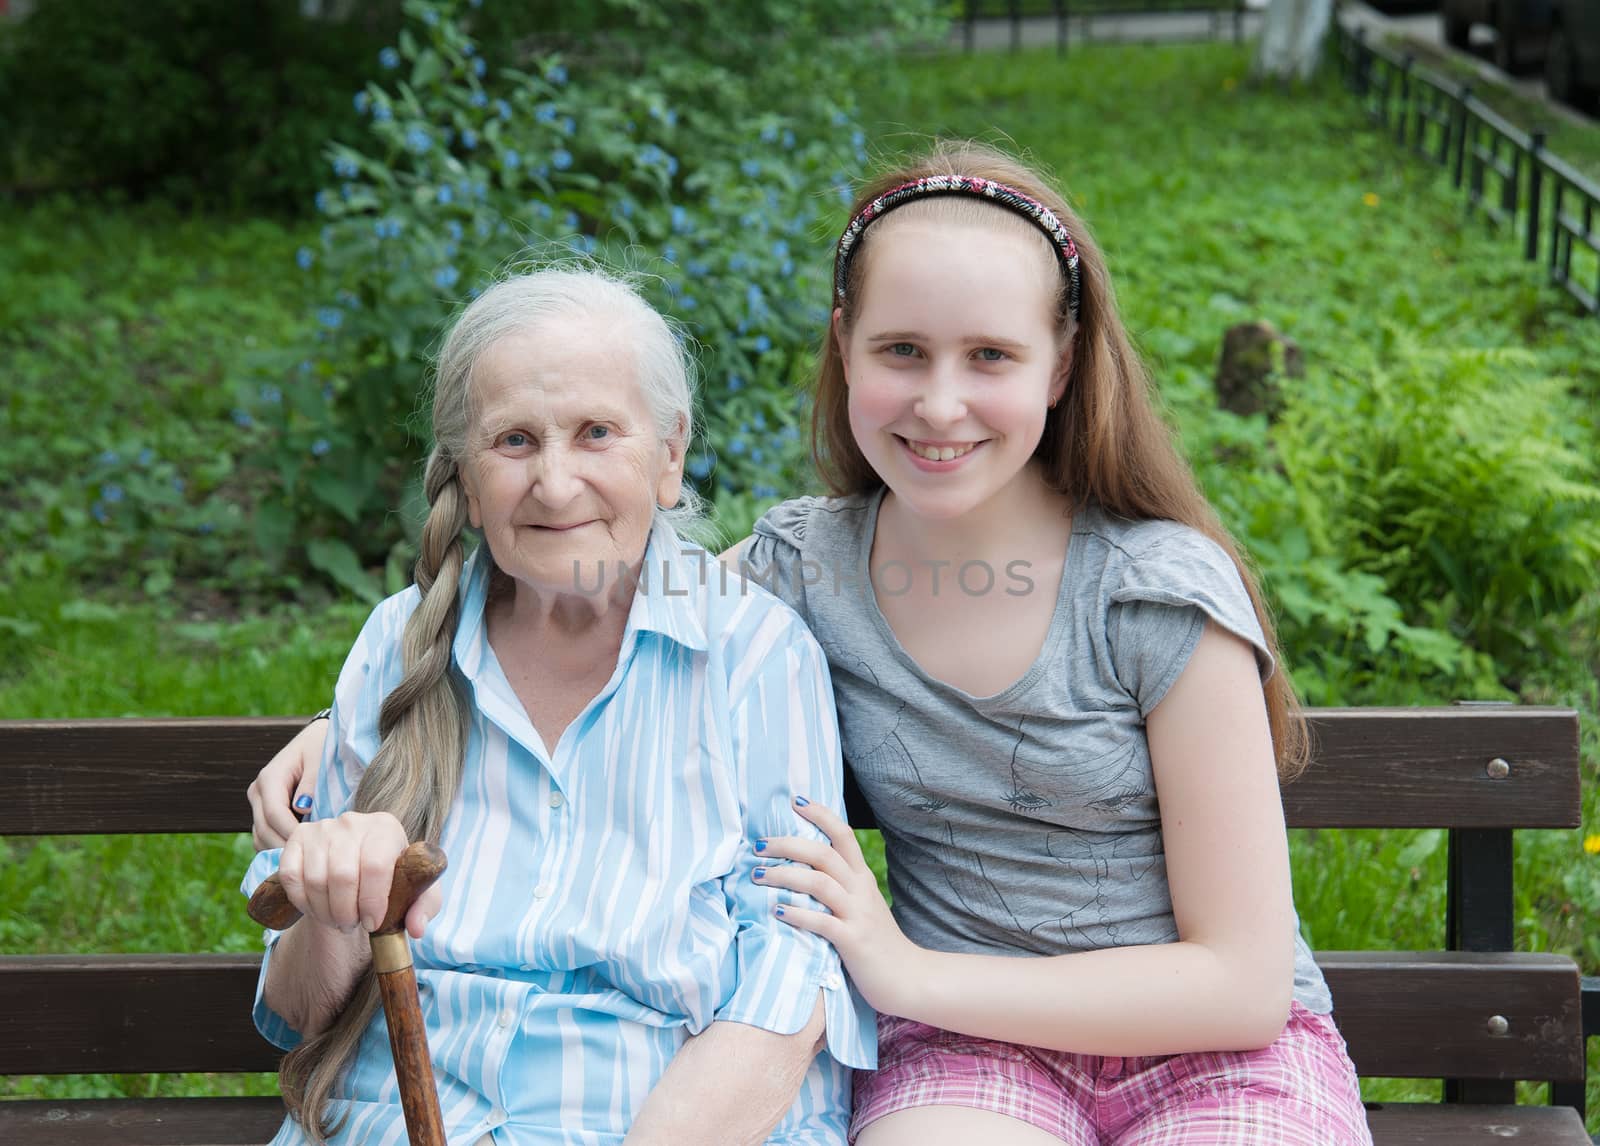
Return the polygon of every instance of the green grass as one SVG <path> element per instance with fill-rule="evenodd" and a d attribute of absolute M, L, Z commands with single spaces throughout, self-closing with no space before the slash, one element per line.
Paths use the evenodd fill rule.
<path fill-rule="evenodd" d="M 1237 321 L 1264 317 L 1299 340 L 1313 364 L 1340 364 L 1402 329 L 1431 344 L 1454 347 L 1524 346 L 1538 366 L 1599 398 L 1600 323 L 1579 316 L 1507 240 L 1464 218 L 1459 199 L 1435 172 L 1368 127 L 1350 96 L 1330 84 L 1292 93 L 1248 84 L 1249 50 L 1217 44 L 1175 47 L 1080 45 L 1065 62 L 1050 53 L 940 58 L 911 65 L 895 96 L 874 93 L 876 151 L 896 150 L 938 131 L 1009 139 L 1058 173 L 1104 245 L 1129 326 L 1154 365 L 1174 420 L 1191 429 L 1213 416 L 1209 381 L 1223 329 Z M 184 220 L 153 210 L 48 207 L 0 212 L 0 226 L 28 237 L 26 257 L 0 249 L 0 312 L 25 334 L 0 338 L 0 372 L 26 381 L 0 434 L 0 483 L 24 474 L 23 503 L 48 516 L 57 501 L 78 507 L 62 524 L 85 548 L 95 544 L 86 472 L 98 452 L 149 437 L 186 465 L 228 467 L 231 399 L 221 390 L 257 340 L 295 338 L 299 322 L 291 253 L 302 237 L 265 223 Z M 0 607 L 0 718 L 307 712 L 321 706 L 362 614 L 354 606 L 304 603 L 238 615 L 235 602 L 182 587 L 146 603 L 81 596 L 79 566 L 27 554 L 27 513 L 11 515 L 10 583 Z M 246 950 L 256 940 L 234 893 L 249 850 L 244 838 L 0 841 L 0 950 Z M 1314 946 L 1433 947 L 1442 941 L 1443 845 L 1437 833 L 1320 832 L 1294 834 L 1297 901 Z M 1583 854 L 1580 832 L 1518 833 L 1518 945 L 1571 952 L 1600 974 L 1600 945 L 1582 926 L 1600 910 L 1600 858 Z M 270 1086 L 270 1079 L 0 1079 L 0 1094 L 219 1093 Z M 1524 699 L 1578 705 L 1585 716 L 1585 832 L 1599 835 L 1597 698 L 1577 657 Z M 1428 1095 L 1435 1087 L 1368 1081 L 1369 1097 Z M 1600 1130 L 1600 1073 L 1591 1065 L 1591 1130 Z M 137 890 L 135 916 L 103 909 Z M 1574 648 L 1593 648 L 1595 633 L 1579 633 Z"/>

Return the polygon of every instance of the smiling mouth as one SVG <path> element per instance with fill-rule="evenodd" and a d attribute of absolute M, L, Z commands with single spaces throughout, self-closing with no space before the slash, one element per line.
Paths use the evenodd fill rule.
<path fill-rule="evenodd" d="M 963 443 L 955 445 L 937 445 L 900 438 L 908 449 L 919 457 L 925 460 L 937 462 L 954 460 L 966 456 L 982 443 L 975 442 Z"/>
<path fill-rule="evenodd" d="M 564 525 L 554 524 L 533 524 L 528 527 L 532 528 L 557 532 L 564 532 L 572 530 L 591 523 L 587 521 L 573 523 Z"/>

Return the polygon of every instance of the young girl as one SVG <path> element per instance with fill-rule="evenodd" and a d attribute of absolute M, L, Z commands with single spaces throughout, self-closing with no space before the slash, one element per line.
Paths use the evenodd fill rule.
<path fill-rule="evenodd" d="M 1148 382 L 1119 319 L 1101 254 L 1061 197 L 1028 168 L 982 145 L 946 144 L 867 186 L 837 247 L 834 309 L 816 391 L 814 456 L 833 497 L 791 500 L 770 511 L 736 552 L 746 568 L 801 614 L 829 658 L 847 759 L 883 833 L 894 909 L 886 906 L 846 824 L 799 793 L 795 803 L 834 847 L 786 836 L 754 841 L 757 881 L 811 895 L 827 912 L 787 908 L 783 920 L 831 940 L 880 1020 L 880 1070 L 857 1077 L 852 1137 L 864 1146 L 982 1142 L 1136 1146 L 1370 1143 L 1353 1070 L 1332 1019 L 1329 993 L 1296 927 L 1277 779 L 1304 763 L 1304 729 L 1255 586 L 1153 409 Z M 316 732 L 278 756 L 252 790 L 259 836 L 293 823 L 284 805 Z"/>

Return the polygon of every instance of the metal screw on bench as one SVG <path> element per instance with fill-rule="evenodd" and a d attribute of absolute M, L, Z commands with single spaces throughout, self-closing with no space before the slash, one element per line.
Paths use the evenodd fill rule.
<path fill-rule="evenodd" d="M 1486 1030 L 1492 1037 L 1503 1037 L 1509 1033 L 1510 1025 L 1508 1019 L 1501 1015 L 1492 1015 L 1486 1023 Z"/>
<path fill-rule="evenodd" d="M 394 1060 L 410 1146 L 447 1146 L 404 921 L 413 902 L 442 875 L 448 863 L 442 850 L 428 842 L 412 843 L 397 861 L 387 910 L 379 928 L 368 935 Z M 250 899 L 248 912 L 258 924 L 278 930 L 287 928 L 301 916 L 288 899 L 276 874 L 262 883 Z"/>
<path fill-rule="evenodd" d="M 1497 757 L 1490 761 L 1486 767 L 1486 773 L 1490 779 L 1500 780 L 1507 778 L 1510 772 L 1510 763 L 1503 758 Z"/>

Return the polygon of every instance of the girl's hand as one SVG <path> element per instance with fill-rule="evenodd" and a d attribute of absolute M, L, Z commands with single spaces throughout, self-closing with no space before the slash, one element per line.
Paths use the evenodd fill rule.
<path fill-rule="evenodd" d="M 254 844 L 258 851 L 284 846 L 288 838 L 300 824 L 300 817 L 310 810 L 329 722 L 319 718 L 307 725 L 267 763 L 247 789 L 247 796 L 252 812 L 252 832 Z"/>
<path fill-rule="evenodd" d="M 340 931 L 375 931 L 386 913 L 395 864 L 409 842 L 399 819 L 387 812 L 368 813 L 346 812 L 335 818 L 300 824 L 284 846 L 278 874 L 288 899 L 309 920 Z M 406 916 L 406 929 L 415 938 L 420 938 L 428 921 L 439 911 L 443 900 L 437 882 L 421 895 Z"/>
<path fill-rule="evenodd" d="M 799 798 L 795 800 L 796 812 L 827 835 L 830 844 L 797 837 L 773 837 L 758 844 L 758 858 L 796 861 L 759 867 L 755 878 L 764 886 L 784 888 L 811 897 L 827 909 L 827 913 L 789 904 L 779 909 L 779 918 L 797 928 L 817 934 L 832 943 L 865 1000 L 879 1012 L 898 1014 L 897 999 L 914 989 L 915 967 L 925 953 L 905 937 L 895 921 L 850 827 L 828 807 Z"/>

